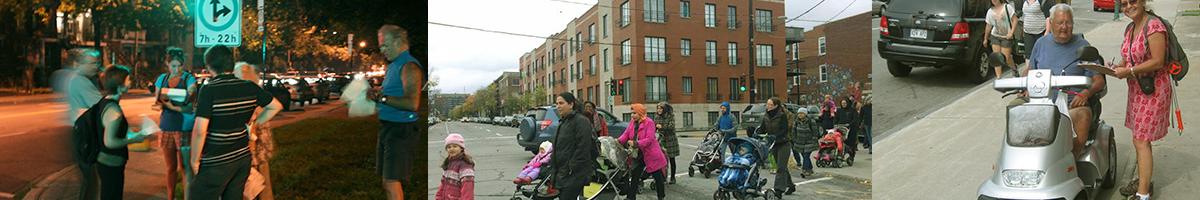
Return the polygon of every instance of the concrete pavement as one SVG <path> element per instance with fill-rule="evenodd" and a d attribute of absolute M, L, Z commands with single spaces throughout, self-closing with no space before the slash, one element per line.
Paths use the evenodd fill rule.
<path fill-rule="evenodd" d="M 152 150 L 147 152 L 140 152 L 130 151 L 130 157 L 126 167 L 124 199 L 166 199 L 165 185 L 166 163 L 162 158 L 162 154 L 156 145 L 152 145 Z M 28 187 L 28 191 L 18 192 L 16 196 L 24 200 L 55 199 L 73 199 L 78 198 L 79 178 L 78 168 L 74 165 L 69 165 L 54 173 L 36 180 Z M 306 107 L 307 112 L 285 112 L 278 115 L 272 120 L 272 125 L 277 127 L 315 116 L 332 114 L 332 112 L 345 111 L 343 104 L 337 103 L 332 103 L 323 105 Z M 151 144 L 157 144 L 153 140 Z"/>
<path fill-rule="evenodd" d="M 973 199 L 980 184 L 992 174 L 992 167 L 996 160 L 1005 129 L 1004 106 L 1011 99 L 1000 99 L 1001 94 L 988 87 L 979 88 L 899 130 L 891 136 L 877 143 L 881 165 L 872 174 L 877 181 L 873 190 L 874 199 Z M 1181 135 L 1172 130 L 1168 137 L 1154 143 L 1156 199 L 1193 199 L 1198 192 L 1193 188 L 1200 186 L 1200 168 L 1194 167 L 1200 164 L 1200 139 L 1196 139 L 1198 132 L 1190 129 Z M 1134 172 L 1130 130 L 1124 126 L 1127 91 L 1126 81 L 1108 77 L 1109 93 L 1102 99 L 1104 108 L 1100 118 L 1115 128 L 1118 145 L 1118 186 L 1125 184 Z M 1159 0 L 1148 3 L 1156 12 L 1175 23 L 1175 32 L 1193 61 L 1200 59 L 1200 33 L 1200 17 L 1188 16 L 1174 17 L 1177 9 L 1200 9 L 1200 0 Z M 1123 17 L 1120 21 L 1103 23 L 1097 28 L 1085 33 L 1085 37 L 1108 59 L 1117 57 L 1122 39 L 1121 33 L 1129 20 Z M 1178 103 L 1183 106 L 1184 124 L 1200 123 L 1200 110 L 1190 105 L 1200 105 L 1200 94 L 1195 88 L 1200 87 L 1200 80 L 1190 78 L 1179 83 Z M 1100 199 L 1121 199 L 1115 190 L 1102 191 Z M 1088 8 L 1077 8 L 1074 12 L 1093 12 Z"/>

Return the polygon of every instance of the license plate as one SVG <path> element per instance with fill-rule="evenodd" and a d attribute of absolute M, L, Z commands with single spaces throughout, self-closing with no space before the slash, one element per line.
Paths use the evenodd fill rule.
<path fill-rule="evenodd" d="M 910 32 L 910 37 L 913 38 L 928 39 L 927 34 L 927 30 L 921 29 L 911 29 Z"/>

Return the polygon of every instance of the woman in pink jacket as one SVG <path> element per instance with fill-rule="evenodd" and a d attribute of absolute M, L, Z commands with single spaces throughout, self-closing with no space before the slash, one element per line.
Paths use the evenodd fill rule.
<path fill-rule="evenodd" d="M 647 116 L 644 105 L 640 104 L 634 104 L 631 106 L 634 113 L 632 115 L 632 121 L 629 126 L 617 140 L 621 143 L 627 143 L 629 148 L 635 148 L 639 150 L 637 157 L 633 157 L 632 178 L 629 188 L 631 188 L 633 192 L 627 192 L 627 199 L 635 199 L 644 175 L 642 170 L 636 170 L 644 168 L 644 172 L 653 176 L 655 180 L 655 187 L 658 199 L 665 199 L 665 191 L 664 184 L 666 179 L 663 170 L 667 164 L 665 156 L 655 134 L 656 133 L 655 122 Z"/>

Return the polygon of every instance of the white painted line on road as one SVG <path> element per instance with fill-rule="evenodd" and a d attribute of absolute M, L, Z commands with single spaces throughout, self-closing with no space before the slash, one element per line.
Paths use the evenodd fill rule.
<path fill-rule="evenodd" d="M 0 193 L 0 198 L 6 198 L 10 199 L 14 197 L 15 195 L 11 193 L 1 192 Z"/>
<path fill-rule="evenodd" d="M 692 148 L 698 148 L 698 146 L 694 145 L 686 144 L 682 144 L 680 145 L 686 146 Z"/>
<path fill-rule="evenodd" d="M 795 186 L 799 186 L 801 185 L 813 183 L 823 181 L 832 179 L 832 177 L 822 177 L 824 178 L 820 178 L 811 180 L 809 180 L 796 183 L 795 182 Z"/>
<path fill-rule="evenodd" d="M 495 140 L 506 139 L 510 139 L 517 138 L 514 136 L 501 136 L 499 137 L 487 137 L 480 139 L 469 139 L 466 141 L 485 140 Z M 431 140 L 427 142 L 429 143 L 427 144 L 435 144 L 442 143 L 445 141 L 443 140 Z"/>
<path fill-rule="evenodd" d="M 33 112 L 29 112 L 17 114 L 10 115 L 0 116 L 0 119 L 11 118 L 18 117 L 41 114 L 59 112 L 63 112 L 67 109 L 47 109 L 45 110 Z"/>

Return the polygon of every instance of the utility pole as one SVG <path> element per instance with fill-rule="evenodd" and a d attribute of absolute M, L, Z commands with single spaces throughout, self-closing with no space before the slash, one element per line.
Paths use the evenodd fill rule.
<path fill-rule="evenodd" d="M 755 26 L 754 21 L 755 12 L 754 14 L 753 2 L 754 0 L 749 0 L 748 11 L 748 17 L 747 21 L 750 22 L 747 28 L 749 37 L 748 48 L 749 56 L 750 60 L 748 68 L 748 82 L 749 87 L 747 91 L 749 95 L 748 103 L 753 104 L 755 103 L 756 88 L 755 83 L 754 73 L 757 62 L 757 58 L 754 52 L 755 48 L 754 39 Z"/>

